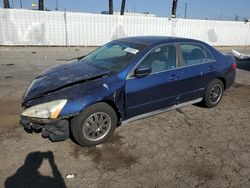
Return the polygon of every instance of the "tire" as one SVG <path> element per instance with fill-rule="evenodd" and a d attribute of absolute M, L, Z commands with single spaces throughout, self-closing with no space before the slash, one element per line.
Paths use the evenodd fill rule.
<path fill-rule="evenodd" d="M 70 126 L 72 134 L 76 142 L 82 146 L 86 146 L 89 147 L 97 145 L 102 143 L 109 139 L 113 134 L 116 128 L 117 124 L 117 117 L 116 113 L 112 107 L 105 103 L 100 102 L 102 103 L 97 103 L 92 105 L 82 112 L 77 116 L 71 120 L 71 124 Z"/>
<path fill-rule="evenodd" d="M 222 98 L 224 90 L 224 85 L 222 81 L 218 79 L 215 79 L 209 84 L 206 90 L 203 98 L 202 105 L 208 108 L 211 108 L 217 106 Z"/>

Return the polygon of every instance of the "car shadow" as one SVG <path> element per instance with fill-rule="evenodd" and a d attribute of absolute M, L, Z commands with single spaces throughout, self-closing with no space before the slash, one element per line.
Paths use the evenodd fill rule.
<path fill-rule="evenodd" d="M 33 152 L 28 154 L 25 160 L 24 165 L 19 168 L 15 174 L 7 178 L 5 182 L 5 187 L 8 188 L 17 188 L 15 187 L 22 188 L 28 188 L 30 187 L 43 188 L 51 187 L 56 188 L 54 187 L 66 188 L 66 186 L 62 176 L 55 163 L 53 153 L 50 151 L 46 152 Z M 53 177 L 49 176 L 42 176 L 38 170 L 42 164 L 44 159 L 48 159 L 51 169 L 52 169 Z"/>

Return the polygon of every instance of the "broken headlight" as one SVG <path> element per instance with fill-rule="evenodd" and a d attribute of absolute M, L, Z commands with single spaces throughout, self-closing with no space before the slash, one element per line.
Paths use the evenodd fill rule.
<path fill-rule="evenodd" d="M 31 107 L 26 109 L 22 114 L 22 116 L 32 117 L 39 118 L 50 118 L 54 119 L 57 118 L 61 111 L 65 105 L 67 101 L 66 99 L 61 99 L 63 100 L 57 100 L 46 103 L 41 104 L 37 105 Z"/>

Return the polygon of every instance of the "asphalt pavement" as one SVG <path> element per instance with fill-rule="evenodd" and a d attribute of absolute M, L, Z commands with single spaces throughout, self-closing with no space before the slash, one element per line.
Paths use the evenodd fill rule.
<path fill-rule="evenodd" d="M 0 161 L 0 187 L 108 187 L 216 187 L 220 188 L 227 187 L 250 187 L 250 91 L 250 61 L 239 62 L 238 65 L 236 81 L 233 87 L 226 91 L 221 102 L 216 108 L 210 109 L 203 108 L 193 105 L 133 122 L 117 128 L 115 134 L 107 143 L 91 148 L 84 148 L 69 140 L 53 143 L 43 138 L 38 134 L 27 134 L 19 124 L 19 116 L 21 112 L 21 98 L 28 85 L 40 72 L 71 59 L 90 52 L 96 48 L 76 47 L 72 48 L 58 47 L 0 47 L 0 146 L 1 150 Z M 237 48 L 238 51 L 250 54 L 250 48 Z M 229 53 L 232 48 L 219 48 L 224 52 Z"/>

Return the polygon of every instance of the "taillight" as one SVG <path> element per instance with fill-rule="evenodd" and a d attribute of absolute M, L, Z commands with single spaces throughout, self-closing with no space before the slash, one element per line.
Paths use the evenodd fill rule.
<path fill-rule="evenodd" d="M 231 65 L 232 69 L 236 69 L 237 67 L 237 65 L 238 64 L 234 63 Z"/>

